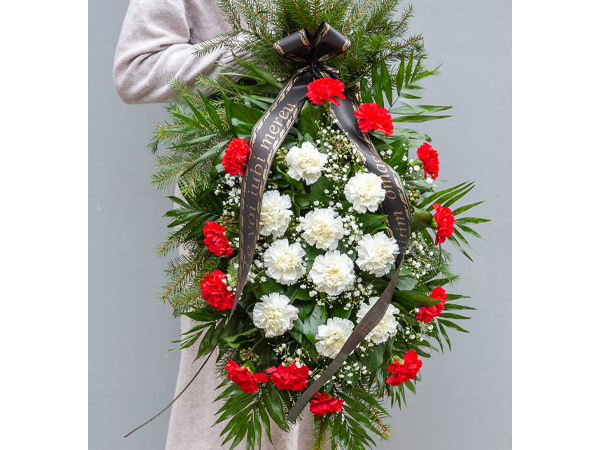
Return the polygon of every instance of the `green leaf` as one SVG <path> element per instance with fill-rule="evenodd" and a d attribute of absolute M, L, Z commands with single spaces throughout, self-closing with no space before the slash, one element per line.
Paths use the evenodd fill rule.
<path fill-rule="evenodd" d="M 411 115 L 407 116 L 402 116 L 393 118 L 393 122 L 412 123 L 420 123 L 440 119 L 451 117 L 450 115 L 442 115 L 438 116 L 426 115 Z"/>
<path fill-rule="evenodd" d="M 393 297 L 395 302 L 397 302 L 408 310 L 421 307 L 430 307 L 438 304 L 440 300 L 432 298 L 418 291 L 411 290 L 409 291 L 398 291 L 394 292 Z"/>
<path fill-rule="evenodd" d="M 333 427 L 331 427 L 332 447 L 335 448 L 336 444 L 340 437 L 340 434 L 342 426 L 342 415 L 341 413 L 337 413 L 334 422 Z"/>
<path fill-rule="evenodd" d="M 275 387 L 272 383 L 266 383 L 267 396 L 262 398 L 266 398 L 270 401 L 265 402 L 265 405 L 270 414 L 272 419 L 276 422 L 278 426 L 284 430 L 287 430 L 287 420 L 284 413 L 282 403 L 278 393 Z"/>
<path fill-rule="evenodd" d="M 469 192 L 476 186 L 472 185 L 469 188 L 447 200 L 442 206 L 445 207 L 449 207 Z"/>
<path fill-rule="evenodd" d="M 438 316 L 440 317 L 452 319 L 463 320 L 470 319 L 470 317 L 468 317 L 452 313 L 442 313 Z"/>
<path fill-rule="evenodd" d="M 226 409 L 225 405 L 221 408 L 217 414 L 223 412 L 215 424 L 219 423 L 235 415 L 241 411 L 253 401 L 256 399 L 256 392 L 246 397 L 240 397 L 238 400 L 236 395 L 231 399 L 236 399 L 236 401 L 232 402 Z M 230 402 L 228 401 L 226 405 Z"/>
<path fill-rule="evenodd" d="M 421 87 L 413 86 L 412 84 L 418 73 L 419 72 L 422 59 L 421 55 L 420 57 L 419 55 L 417 62 L 417 63 L 412 72 L 411 77 L 411 81 L 410 79 L 411 85 L 408 86 L 409 89 L 419 88 Z"/>
<path fill-rule="evenodd" d="M 255 65 L 247 61 L 240 58 L 233 54 L 234 59 L 240 66 L 249 71 L 253 73 L 265 82 L 269 84 L 278 89 L 280 89 L 284 86 L 279 82 L 269 73 Z"/>
<path fill-rule="evenodd" d="M 430 71 L 426 70 L 415 76 L 411 81 L 412 82 L 414 82 L 428 77 L 434 74 L 436 74 L 440 66 L 439 66 L 434 69 Z"/>
<path fill-rule="evenodd" d="M 365 357 L 360 358 L 363 365 L 365 365 L 370 372 L 375 372 L 383 363 L 383 357 L 385 349 L 385 344 L 380 344 L 370 348 L 371 352 Z"/>
<path fill-rule="evenodd" d="M 300 114 L 298 122 L 297 127 L 300 132 L 304 134 L 308 134 L 313 137 L 317 136 L 319 129 L 318 124 L 325 122 L 325 116 L 323 108 L 318 107 L 307 102 L 306 103 Z"/>
<path fill-rule="evenodd" d="M 190 125 L 194 128 L 192 129 L 198 129 L 203 130 L 204 128 L 202 124 L 182 114 L 180 114 L 172 112 L 171 114 L 172 116 L 177 118 Z M 191 131 L 192 130 L 188 129 L 185 132 L 187 133 Z M 210 130 L 210 126 L 206 128 Z M 184 132 L 183 130 L 178 131 L 180 132 Z M 196 131 L 197 133 L 197 130 L 193 130 Z"/>
<path fill-rule="evenodd" d="M 460 241 L 461 241 L 466 245 L 472 250 L 474 250 L 471 245 L 470 245 L 466 239 L 460 232 L 458 228 L 459 227 L 455 227 L 453 231 L 453 237 L 457 238 L 457 242 Z"/>
<path fill-rule="evenodd" d="M 255 431 L 254 422 L 251 416 L 247 422 L 248 429 L 247 430 L 246 446 L 246 450 L 252 450 L 254 449 L 255 437 Z"/>
<path fill-rule="evenodd" d="M 451 350 L 451 342 L 447 333 L 445 329 L 442 324 L 438 323 L 437 326 L 438 326 L 441 333 L 448 345 L 450 352 Z M 441 341 L 440 344 L 441 346 Z"/>
<path fill-rule="evenodd" d="M 404 79 L 404 84 L 407 85 L 409 84 L 412 74 L 412 68 L 414 53 L 412 50 L 405 70 Z"/>
<path fill-rule="evenodd" d="M 183 96 L 183 98 L 193 112 L 197 120 L 204 128 L 208 130 L 211 128 L 209 124 L 205 118 L 185 96 Z"/>
<path fill-rule="evenodd" d="M 387 159 L 388 164 L 396 170 L 399 175 L 403 175 L 406 171 L 407 165 L 407 161 L 403 161 L 404 156 L 407 156 L 409 147 L 411 142 L 408 138 L 404 136 L 400 136 L 392 142 L 389 145 L 392 151 L 392 156 Z"/>
<path fill-rule="evenodd" d="M 480 204 L 484 202 L 485 201 L 481 201 L 472 204 L 460 207 L 453 211 L 453 214 L 455 217 L 460 214 Z"/>
<path fill-rule="evenodd" d="M 470 332 L 462 328 L 456 324 L 447 320 L 439 319 L 437 319 L 438 322 L 442 324 L 455 329 L 461 332 L 465 333 L 469 333 Z"/>
<path fill-rule="evenodd" d="M 437 287 L 439 287 L 443 286 L 447 284 L 451 281 L 449 278 L 443 277 L 445 278 L 434 279 L 426 283 L 426 285 L 427 289 L 431 291 Z"/>
<path fill-rule="evenodd" d="M 299 320 L 304 321 L 307 315 L 311 313 L 313 311 L 315 304 L 314 302 L 299 302 L 294 305 L 298 310 L 298 316 Z"/>
<path fill-rule="evenodd" d="M 251 285 L 251 289 L 254 293 L 257 298 L 260 298 L 261 296 L 270 294 L 275 292 L 285 294 L 284 288 L 279 284 L 269 277 L 266 278 L 268 279 L 264 282 L 261 281 Z"/>
<path fill-rule="evenodd" d="M 458 294 L 447 294 L 446 300 L 449 301 L 451 301 L 463 298 L 471 298 L 470 296 L 466 296 Z"/>
<path fill-rule="evenodd" d="M 372 68 L 371 77 L 372 75 L 372 83 L 373 95 L 376 103 L 381 106 L 384 106 L 382 90 L 381 81 L 377 71 L 375 64 Z"/>
<path fill-rule="evenodd" d="M 419 115 L 425 113 L 434 113 L 444 111 L 452 108 L 452 106 L 443 106 L 421 105 L 416 105 L 414 106 L 406 104 L 403 104 L 403 106 L 388 111 L 392 114 L 409 115 Z"/>
<path fill-rule="evenodd" d="M 292 302 L 297 299 L 303 301 L 312 301 L 313 299 L 309 294 L 310 290 L 308 288 L 304 289 L 300 287 L 300 284 L 296 284 L 291 286 L 287 289 L 286 295 Z M 297 304 L 294 306 L 298 306 Z"/>
<path fill-rule="evenodd" d="M 415 386 L 411 380 L 408 380 L 404 382 L 404 386 L 405 384 L 411 392 L 416 395 L 416 390 Z"/>
<path fill-rule="evenodd" d="M 261 450 L 262 440 L 262 428 L 260 424 L 259 417 L 257 409 L 254 409 L 254 421 L 255 439 L 255 443 L 259 445 L 258 446 L 259 450 Z"/>
<path fill-rule="evenodd" d="M 398 278 L 398 282 L 397 282 L 396 286 L 398 290 L 406 291 L 410 291 L 411 290 L 417 285 L 418 281 L 419 280 L 415 279 L 412 275 L 408 275 L 402 276 L 401 274 Z M 402 275 L 402 270 L 401 273 Z"/>
<path fill-rule="evenodd" d="M 401 95 L 402 98 L 413 99 L 421 99 L 422 97 L 406 93 L 407 92 L 403 92 Z"/>
<path fill-rule="evenodd" d="M 222 340 L 226 342 L 230 347 L 235 348 L 239 348 L 240 344 L 247 342 L 255 340 L 253 339 L 240 339 L 240 338 L 251 335 L 258 331 L 257 327 L 251 329 L 237 335 L 233 336 L 223 337 Z"/>
<path fill-rule="evenodd" d="M 239 103 L 231 103 L 231 122 L 230 124 L 235 136 L 241 139 L 249 139 L 253 128 L 256 122 L 259 120 L 263 113 L 259 110 Z"/>
<path fill-rule="evenodd" d="M 472 235 L 480 239 L 485 240 L 487 240 L 486 239 L 469 227 L 466 226 L 466 225 L 459 223 L 455 224 L 463 231 Z"/>
<path fill-rule="evenodd" d="M 448 239 L 451 243 L 454 246 L 466 257 L 472 262 L 473 262 L 472 258 L 469 255 L 462 247 L 455 237 L 454 236 L 450 236 Z"/>
<path fill-rule="evenodd" d="M 241 442 L 245 435 L 247 431 L 247 427 L 243 427 L 243 428 L 239 430 L 234 439 L 231 446 L 230 446 L 229 450 L 231 450 L 237 446 Z"/>
<path fill-rule="evenodd" d="M 449 303 L 446 303 L 444 307 L 444 310 L 476 310 L 476 308 L 471 307 L 467 306 Z"/>
<path fill-rule="evenodd" d="M 468 182 L 464 182 L 460 184 L 451 188 L 434 193 L 424 198 L 418 206 L 419 208 L 423 208 L 434 201 L 446 194 L 453 192 L 461 188 Z"/>
<path fill-rule="evenodd" d="M 430 142 L 432 141 L 431 137 L 424 133 L 414 130 L 410 129 L 396 128 L 395 126 L 393 137 L 400 137 L 402 136 L 410 139 Z"/>
<path fill-rule="evenodd" d="M 184 208 L 190 208 L 190 205 L 189 205 L 182 199 L 178 197 L 174 196 L 163 196 L 174 202 L 178 204 Z"/>
<path fill-rule="evenodd" d="M 387 227 L 384 223 L 388 216 L 384 215 L 366 213 L 364 214 L 357 214 L 357 221 L 364 232 L 368 234 L 372 234 L 379 230 L 383 229 L 387 229 Z"/>
<path fill-rule="evenodd" d="M 176 149 L 193 146 L 194 145 L 200 144 L 210 140 L 216 136 L 216 134 L 209 134 L 211 135 L 207 135 L 196 138 L 181 144 L 175 145 L 168 148 L 170 149 Z"/>
<path fill-rule="evenodd" d="M 248 418 L 248 414 L 249 410 L 246 410 L 237 415 L 233 417 L 220 433 L 220 437 L 227 433 L 227 436 L 222 443 L 222 446 L 229 441 L 234 438 L 241 432 L 245 432 L 246 428 L 246 422 Z"/>
<path fill-rule="evenodd" d="M 360 84 L 360 88 L 361 98 L 362 103 L 373 103 L 373 99 L 371 95 L 371 93 L 366 80 L 362 80 Z"/>
<path fill-rule="evenodd" d="M 405 63 L 404 54 L 401 55 L 401 60 L 398 73 L 396 77 L 396 87 L 398 96 L 400 96 L 402 92 L 403 83 L 404 77 Z"/>
<path fill-rule="evenodd" d="M 204 307 L 195 309 L 194 311 L 184 312 L 182 314 L 197 322 L 213 322 L 224 318 L 225 316 L 224 311 L 218 311 L 215 307 L 209 306 Z"/>
<path fill-rule="evenodd" d="M 200 90 L 196 90 L 203 101 L 211 119 L 213 123 L 223 137 L 227 137 L 222 126 L 222 122 L 213 106 L 211 105 L 209 100 L 204 96 Z"/>
<path fill-rule="evenodd" d="M 468 218 L 462 218 L 456 219 L 456 222 L 461 224 L 464 223 L 483 223 L 490 222 L 490 220 L 486 219 L 476 218 L 470 217 L 466 217 Z"/>
<path fill-rule="evenodd" d="M 414 207 L 414 211 L 412 215 L 412 219 L 411 228 L 412 231 L 419 231 L 431 226 L 432 220 L 433 220 L 433 216 L 430 212 Z"/>
<path fill-rule="evenodd" d="M 317 340 L 316 339 L 316 335 L 318 331 L 318 326 L 326 323 L 327 319 L 327 315 L 324 307 L 320 305 L 316 305 L 313 310 L 303 321 L 299 319 L 294 322 L 294 329 L 300 332 L 306 336 L 311 343 L 315 344 Z"/>
<path fill-rule="evenodd" d="M 436 203 L 443 205 L 447 201 L 455 196 L 459 195 L 466 190 L 473 187 L 473 183 L 469 183 L 460 187 L 461 188 L 456 190 L 452 189 L 449 189 L 445 191 L 442 191 L 443 195 L 436 199 Z M 440 192 L 427 198 L 428 203 L 432 197 L 436 197 Z M 425 209 L 431 211 L 434 209 L 432 204 Z M 421 205 L 418 206 L 421 207 Z"/>
<path fill-rule="evenodd" d="M 311 206 L 314 205 L 314 201 L 319 201 L 319 208 L 329 204 L 328 203 L 332 194 L 334 186 L 334 182 L 330 179 L 322 175 L 314 184 L 310 185 L 309 201 Z M 324 191 L 328 191 L 327 193 Z"/>
<path fill-rule="evenodd" d="M 382 57 L 381 62 L 381 79 L 386 97 L 390 106 L 393 101 L 392 82 L 384 59 Z"/>
<path fill-rule="evenodd" d="M 213 403 L 215 402 L 236 394 L 243 392 L 240 387 L 236 384 L 232 383 L 232 385 L 231 385 L 224 390 L 214 401 L 213 399 Z M 227 382 L 230 379 L 226 379 Z"/>
<path fill-rule="evenodd" d="M 266 434 L 272 445 L 273 443 L 270 431 L 270 420 L 264 405 L 262 401 L 259 401 L 258 404 L 260 417 L 265 429 Z"/>

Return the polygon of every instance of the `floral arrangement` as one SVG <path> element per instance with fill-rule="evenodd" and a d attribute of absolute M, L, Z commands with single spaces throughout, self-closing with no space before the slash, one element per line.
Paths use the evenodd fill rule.
<path fill-rule="evenodd" d="M 373 437 L 390 438 L 386 398 L 400 408 L 409 389 L 413 394 L 426 358 L 450 345 L 448 329 L 467 332 L 454 321 L 468 319 L 455 311 L 475 309 L 456 302 L 469 297 L 452 292 L 459 277 L 451 272 L 451 254 L 441 246 L 447 241 L 468 258 L 466 235 L 481 237 L 471 226 L 488 220 L 462 215 L 481 202 L 456 206 L 474 186 L 471 182 L 439 190 L 440 161 L 428 135 L 394 125 L 442 119 L 448 106 L 416 105 L 421 81 L 439 72 L 424 67 L 426 57 L 421 36 L 405 36 L 412 6 L 393 17 L 398 1 L 342 1 L 304 2 L 281 0 L 241 2 L 247 9 L 226 0 L 220 3 L 234 31 L 198 46 L 199 53 L 225 48 L 249 51 L 252 60 L 236 59 L 239 67 L 226 69 L 218 82 L 200 75 L 197 87 L 215 94 L 210 98 L 188 89 L 183 82 L 173 81 L 176 101 L 167 107 L 173 121 L 158 124 L 152 150 L 166 144 L 171 153 L 159 157 L 154 182 L 159 188 L 177 182 L 182 197 L 170 197 L 179 207 L 166 213 L 174 230 L 159 250 L 161 256 L 180 246 L 188 253 L 168 263 L 169 282 L 160 297 L 172 305 L 175 313 L 185 315 L 198 323 L 178 341 L 178 350 L 198 343 L 198 359 L 216 350 L 223 381 L 215 398 L 225 401 L 215 422 L 229 421 L 222 435 L 235 448 L 245 437 L 247 448 L 260 448 L 263 430 L 269 438 L 272 425 L 288 431 L 290 412 L 305 390 L 321 378 L 352 335 L 391 285 L 391 300 L 379 320 L 312 397 L 302 420 L 314 420 L 315 447 L 360 449 L 376 445 Z M 257 223 L 256 243 L 245 284 L 240 284 L 242 210 L 254 130 L 285 89 L 283 82 L 304 70 L 301 63 L 273 51 L 274 41 L 303 29 L 308 37 L 319 33 L 324 22 L 347 36 L 351 48 L 326 62 L 329 66 L 304 86 L 298 116 L 274 154 L 266 178 Z M 390 231 L 390 217 L 381 210 L 389 194 L 382 177 L 366 169 L 364 155 L 338 121 L 334 107 L 351 100 L 356 106 L 352 120 L 377 151 L 380 159 L 398 174 L 411 216 L 405 244 Z"/>

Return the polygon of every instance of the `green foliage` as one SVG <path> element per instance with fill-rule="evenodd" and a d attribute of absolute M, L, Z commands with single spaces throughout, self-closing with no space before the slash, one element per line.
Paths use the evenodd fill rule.
<path fill-rule="evenodd" d="M 390 100 L 391 81 L 394 76 L 386 77 L 390 72 L 391 65 L 399 62 L 401 58 L 417 60 L 408 80 L 412 81 L 420 75 L 427 72 L 418 62 L 426 58 L 421 35 L 407 35 L 409 22 L 413 15 L 414 6 L 410 5 L 402 10 L 397 21 L 391 15 L 399 8 L 400 0 L 369 0 L 353 1 L 349 0 L 323 1 L 293 0 L 219 0 L 219 6 L 224 16 L 233 29 L 196 46 L 196 53 L 200 55 L 222 50 L 229 50 L 238 55 L 248 54 L 254 64 L 253 68 L 246 63 L 243 67 L 252 75 L 274 86 L 277 81 L 271 74 L 280 80 L 289 77 L 298 67 L 298 63 L 279 56 L 273 52 L 273 43 L 285 36 L 303 28 L 313 34 L 322 22 L 326 22 L 349 38 L 353 44 L 348 51 L 327 63 L 339 69 L 343 80 L 347 85 L 375 69 L 384 73 L 386 97 Z M 267 68 L 261 72 L 257 71 L 258 66 Z M 215 86 L 208 86 L 214 92 Z"/>
<path fill-rule="evenodd" d="M 219 312 L 202 298 L 200 283 L 206 273 L 219 270 L 228 276 L 228 286 L 236 286 L 238 258 L 215 257 L 204 245 L 203 226 L 213 220 L 224 226 L 230 243 L 239 233 L 238 206 L 226 206 L 229 196 L 221 160 L 225 147 L 234 138 L 249 139 L 253 127 L 273 101 L 284 82 L 301 64 L 278 56 L 272 43 L 303 27 L 313 33 L 324 20 L 350 39 L 350 49 L 326 63 L 338 69 L 349 94 L 364 102 L 374 102 L 388 107 L 395 123 L 420 123 L 451 117 L 443 114 L 450 106 L 416 105 L 422 81 L 439 73 L 424 66 L 427 58 L 420 35 L 408 35 L 408 24 L 414 10 L 410 4 L 393 19 L 401 0 L 219 0 L 219 5 L 232 30 L 196 46 L 197 55 L 222 50 L 234 53 L 235 67 L 222 66 L 218 81 L 199 75 L 194 92 L 178 79 L 171 83 L 176 98 L 167 108 L 169 120 L 158 124 L 149 148 L 154 153 L 164 146 L 168 153 L 158 155 L 153 184 L 160 189 L 178 183 L 182 197 L 169 197 L 177 206 L 166 214 L 170 234 L 157 251 L 161 257 L 180 247 L 187 251 L 167 264 L 168 279 L 160 298 L 172 305 L 175 315 L 183 314 L 193 320 L 195 325 L 178 340 L 176 350 L 198 345 L 197 358 L 217 348 L 220 370 L 230 358 L 257 373 L 297 357 L 312 370 L 311 380 L 326 368 L 330 360 L 319 355 L 315 346 L 319 326 L 325 324 L 328 318 L 339 317 L 357 323 L 357 304 L 346 308 L 346 297 L 335 300 L 304 285 L 304 280 L 287 287 L 266 276 L 265 266 L 255 266 L 231 320 L 227 321 L 229 310 Z M 469 332 L 455 322 L 467 319 L 463 312 L 475 309 L 455 302 L 469 297 L 448 293 L 443 312 L 428 323 L 417 322 L 415 309 L 431 307 L 440 302 L 428 296 L 434 288 L 444 286 L 448 292 L 459 277 L 450 271 L 451 254 L 435 244 L 434 202 L 454 209 L 455 231 L 447 240 L 469 258 L 467 235 L 484 239 L 473 227 L 489 220 L 463 216 L 482 201 L 460 206 L 475 184 L 470 181 L 442 190 L 425 182 L 422 171 L 413 170 L 420 161 L 409 162 L 409 153 L 431 137 L 419 131 L 397 127 L 390 137 L 376 131 L 370 135 L 383 160 L 395 169 L 405 184 L 412 209 L 412 238 L 396 286 L 392 304 L 398 308 L 398 333 L 384 344 L 370 345 L 363 341 L 346 362 L 354 367 L 366 367 L 326 385 L 323 390 L 345 401 L 341 412 L 314 418 L 314 449 L 363 449 L 375 446 L 375 438 L 388 439 L 391 433 L 383 403 L 387 397 L 393 405 L 406 405 L 406 390 L 415 393 L 419 376 L 394 387 L 386 383 L 387 367 L 394 356 L 401 357 L 411 348 L 423 358 L 451 346 L 449 331 Z M 290 196 L 294 215 L 289 230 L 296 230 L 298 219 L 316 206 L 336 205 L 337 210 L 350 215 L 350 204 L 342 194 L 345 182 L 324 175 L 311 186 L 290 177 L 285 156 L 291 147 L 307 141 L 315 144 L 334 135 L 335 124 L 324 108 L 307 103 L 273 161 L 268 188 Z M 261 448 L 263 430 L 270 441 L 273 424 L 286 431 L 290 429 L 286 416 L 302 391 L 278 390 L 272 382 L 260 383 L 258 392 L 248 394 L 226 378 L 217 399 L 223 401 L 215 423 L 226 422 L 221 436 L 231 449 L 246 439 L 246 449 Z M 287 295 L 299 312 L 291 330 L 282 336 L 266 338 L 264 330 L 258 329 L 251 318 L 256 303 L 262 296 L 276 292 Z M 388 232 L 387 217 L 380 212 L 355 213 L 351 213 L 361 233 Z M 362 283 L 379 296 L 391 278 L 391 273 L 380 278 L 361 270 Z M 329 148 L 343 160 L 354 150 L 347 140 L 347 148 L 331 137 Z M 304 260 L 308 273 L 316 257 L 326 252 L 308 244 Z M 355 261 L 357 256 L 348 242 L 340 240 L 337 249 Z M 363 170 L 360 160 L 353 160 L 346 173 L 349 177 Z M 283 238 L 299 240 L 299 235 L 287 230 Z M 265 247 L 273 242 L 271 236 L 262 242 Z"/>

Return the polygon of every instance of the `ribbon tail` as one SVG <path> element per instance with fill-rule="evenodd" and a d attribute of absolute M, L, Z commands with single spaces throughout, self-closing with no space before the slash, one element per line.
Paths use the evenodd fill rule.
<path fill-rule="evenodd" d="M 229 318 L 231 318 L 241 296 L 249 274 L 254 255 L 259 232 L 260 215 L 263 195 L 274 156 L 299 115 L 306 98 L 307 85 L 312 80 L 312 76 L 305 67 L 296 72 L 286 83 L 271 106 L 253 127 L 249 143 L 251 150 L 247 166 L 243 177 L 239 221 L 239 264 L 237 286 L 233 305 Z"/>
<path fill-rule="evenodd" d="M 364 317 L 355 328 L 350 336 L 338 354 L 329 365 L 317 380 L 312 383 L 302 394 L 298 400 L 293 406 L 289 412 L 287 419 L 290 422 L 294 422 L 305 406 L 310 400 L 340 368 L 343 363 L 354 350 L 381 320 L 385 314 L 392 299 L 401 266 L 399 265 L 390 282 L 379 300 L 375 303 Z"/>
<path fill-rule="evenodd" d="M 135 432 L 151 422 L 158 417 L 173 405 L 183 394 L 190 386 L 197 377 L 202 370 L 206 365 L 216 348 L 218 347 L 218 343 L 209 354 L 204 362 L 193 377 L 177 396 L 165 407 L 158 413 L 154 416 L 125 435 L 124 438 L 126 438 Z"/>

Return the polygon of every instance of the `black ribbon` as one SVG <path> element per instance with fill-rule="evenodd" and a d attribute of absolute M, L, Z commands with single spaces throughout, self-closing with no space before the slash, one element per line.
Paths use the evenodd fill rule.
<path fill-rule="evenodd" d="M 350 40 L 326 23 L 322 23 L 311 39 L 307 30 L 300 30 L 276 42 L 274 48 L 280 56 L 304 63 L 285 84 L 271 106 L 254 126 L 250 139 L 251 152 L 243 179 L 239 223 L 240 239 L 238 279 L 235 298 L 230 316 L 231 317 L 242 294 L 251 266 L 257 241 L 262 199 L 272 161 L 278 149 L 296 120 L 306 100 L 307 86 L 313 80 L 324 77 L 338 78 L 338 71 L 322 64 L 326 61 L 345 52 L 350 47 Z M 339 353 L 317 380 L 308 387 L 289 411 L 288 420 L 293 422 L 311 398 L 335 373 L 351 353 L 382 319 L 391 301 L 401 265 L 409 241 L 411 220 L 410 207 L 400 178 L 394 170 L 380 158 L 375 147 L 367 135 L 360 130 L 354 112 L 359 108 L 356 102 L 347 91 L 346 98 L 340 101 L 340 106 L 330 105 L 340 127 L 359 150 L 367 170 L 381 177 L 386 195 L 381 207 L 387 218 L 386 222 L 399 246 L 400 253 L 396 261 L 397 270 L 382 295 L 357 326 Z"/>

